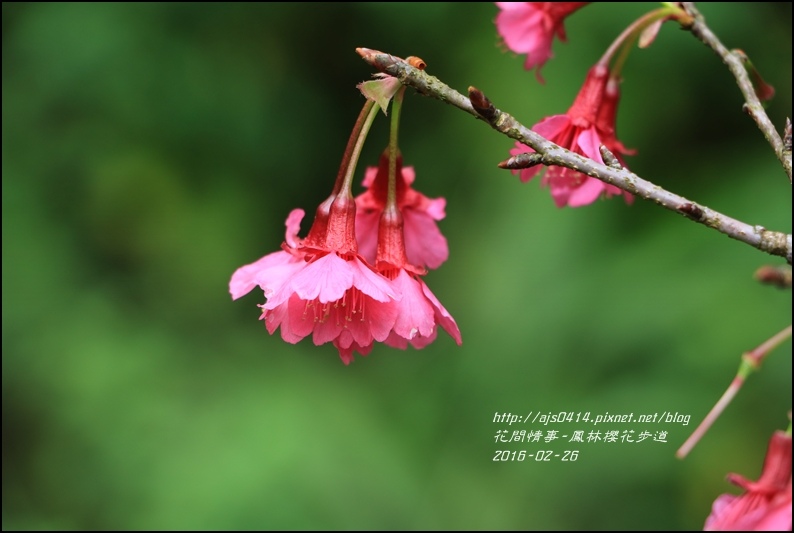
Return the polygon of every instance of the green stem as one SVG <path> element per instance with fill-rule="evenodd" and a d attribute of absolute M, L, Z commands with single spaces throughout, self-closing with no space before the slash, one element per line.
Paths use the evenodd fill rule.
<path fill-rule="evenodd" d="M 390 126 L 389 153 L 388 180 L 387 199 L 386 208 L 396 207 L 396 167 L 399 150 L 398 143 L 399 124 L 403 99 L 406 88 L 403 84 L 393 98 L 392 111 L 392 116 Z"/>
<path fill-rule="evenodd" d="M 750 360 L 751 365 L 755 368 L 752 369 L 758 368 L 765 357 L 773 350 L 792 336 L 792 326 L 790 325 L 772 337 L 750 352 L 745 354 L 745 358 Z"/>
<path fill-rule="evenodd" d="M 334 189 L 334 193 L 338 194 L 343 191 L 351 194 L 352 188 L 353 178 L 359 157 L 370 128 L 379 109 L 373 101 L 367 100 L 360 114 L 350 138 L 343 159 Z"/>
<path fill-rule="evenodd" d="M 662 18 L 679 13 L 683 13 L 681 9 L 677 7 L 669 5 L 650 12 L 642 16 L 625 29 L 615 40 L 610 46 L 601 58 L 598 63 L 607 66 L 615 54 L 620 50 L 619 54 L 612 67 L 610 72 L 613 77 L 619 76 L 630 52 L 644 30 L 652 24 Z"/>
<path fill-rule="evenodd" d="M 679 459 L 683 459 L 705 434 L 741 389 L 750 374 L 758 369 L 765 356 L 792 335 L 792 326 L 790 325 L 751 351 L 743 354 L 738 372 L 727 389 L 719 400 L 695 430 L 675 454 Z"/>

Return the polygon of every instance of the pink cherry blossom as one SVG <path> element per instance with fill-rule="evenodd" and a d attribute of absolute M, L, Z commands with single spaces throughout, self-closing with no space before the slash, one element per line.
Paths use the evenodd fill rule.
<path fill-rule="evenodd" d="M 449 253 L 447 241 L 435 223 L 445 217 L 446 200 L 442 198 L 431 199 L 411 187 L 416 177 L 413 167 L 402 167 L 402 156 L 397 157 L 397 176 L 396 201 L 404 219 L 405 247 L 408 263 L 416 266 L 436 269 L 448 258 Z M 378 224 L 387 200 L 388 172 L 388 151 L 384 151 L 380 158 L 378 167 L 367 167 L 363 185 L 369 189 L 356 198 L 357 211 L 356 218 L 356 232 L 360 254 L 374 265 L 378 239 Z"/>
<path fill-rule="evenodd" d="M 335 253 L 329 253 L 304 264 L 304 268 L 294 271 L 261 307 L 263 312 L 261 317 L 272 335 L 280 325 L 284 341 L 295 343 L 312 333 L 316 346 L 335 340 L 346 330 L 357 344 L 364 345 L 385 340 L 394 323 L 397 311 L 388 303 L 400 296 L 387 279 L 375 272 L 357 256 L 346 259 Z"/>
<path fill-rule="evenodd" d="M 415 349 L 420 349 L 433 342 L 437 336 L 438 326 L 442 328 L 460 345 L 462 341 L 460 332 L 454 319 L 420 278 L 421 270 L 407 262 L 404 244 L 404 221 L 399 209 L 386 207 L 383 212 L 380 219 L 376 269 L 393 282 L 393 286 L 401 293 L 401 300 L 392 302 L 397 311 L 393 327 L 384 343 L 394 347 L 405 349 L 409 342 Z"/>
<path fill-rule="evenodd" d="M 705 523 L 704 530 L 711 531 L 743 530 L 747 531 L 792 530 L 792 437 L 781 431 L 776 431 L 770 440 L 761 475 L 758 481 L 754 482 L 736 474 L 730 474 L 728 480 L 746 491 L 740 495 L 724 494 L 718 497 L 713 505 L 712 511 Z"/>
<path fill-rule="evenodd" d="M 552 41 L 556 34 L 562 42 L 566 40 L 565 30 L 563 24 L 565 18 L 589 2 L 495 2 L 500 9 L 496 19 L 496 27 L 508 49 L 519 54 L 527 54 L 525 65 L 527 70 L 537 67 L 536 75 L 541 82 L 540 70 L 547 60 L 552 57 Z"/>
<path fill-rule="evenodd" d="M 376 271 L 391 282 L 391 286 L 400 296 L 385 304 L 388 308 L 370 306 L 383 315 L 378 322 L 380 328 L 370 327 L 374 337 L 369 342 L 355 335 L 355 330 L 342 331 L 333 341 L 343 361 L 350 362 L 355 352 L 365 356 L 371 351 L 374 342 L 382 342 L 395 348 L 406 349 L 409 344 L 418 350 L 435 341 L 440 326 L 460 345 L 462 341 L 457 323 L 421 278 L 424 268 L 409 263 L 407 241 L 410 236 L 423 245 L 416 245 L 412 248 L 414 256 L 432 265 L 436 263 L 428 253 L 433 241 L 443 246 L 443 260 L 447 258 L 446 239 L 438 232 L 434 221 L 444 217 L 444 198 L 432 200 L 410 188 L 414 180 L 413 168 L 402 168 L 401 157 L 397 161 L 398 178 L 395 184 L 395 202 L 390 208 L 387 201 L 388 175 L 388 153 L 381 158 L 379 167 L 368 169 L 364 184 L 370 188 L 357 198 L 356 231 L 358 235 L 359 250 L 375 263 Z M 409 218 L 419 222 L 409 231 L 406 222 Z M 367 216 L 360 215 L 363 210 Z"/>
<path fill-rule="evenodd" d="M 333 195 L 317 209 L 315 221 L 307 237 L 302 239 L 297 238 L 300 222 L 304 214 L 302 210 L 294 210 L 287 219 L 287 235 L 281 251 L 270 254 L 251 264 L 240 268 L 234 273 L 230 282 L 230 292 L 235 300 L 259 285 L 268 300 L 261 307 L 261 317 L 271 335 L 280 327 L 282 339 L 290 343 L 296 343 L 311 334 L 316 345 L 332 342 L 337 348 L 343 361 L 347 364 L 352 359 L 351 347 L 363 347 L 386 340 L 394 325 L 399 310 L 390 304 L 402 296 L 390 281 L 378 273 L 362 258 L 357 254 L 354 234 L 355 204 L 352 198 Z"/>
<path fill-rule="evenodd" d="M 462 341 L 459 329 L 454 319 L 420 278 L 424 270 L 407 263 L 404 242 L 404 223 L 401 211 L 395 206 L 383 208 L 379 218 L 376 259 L 376 270 L 391 282 L 394 289 L 401 297 L 387 303 L 392 314 L 383 309 L 375 308 L 385 314 L 379 321 L 381 325 L 390 324 L 389 330 L 377 329 L 378 336 L 373 334 L 373 340 L 401 349 L 406 349 L 409 343 L 416 349 L 424 348 L 436 339 L 439 326 L 443 329 L 460 345 Z M 352 331 L 344 331 L 333 341 L 344 361 L 352 360 L 354 351 L 366 356 L 371 351 L 373 342 L 367 343 L 354 336 Z M 385 333 L 385 338 L 379 338 Z"/>
<path fill-rule="evenodd" d="M 622 162 L 621 154 L 631 154 L 616 138 L 615 123 L 619 94 L 617 81 L 609 78 L 608 70 L 605 66 L 597 65 L 589 71 L 580 93 L 566 114 L 547 117 L 533 127 L 533 131 L 561 146 L 603 164 L 599 148 L 602 143 Z M 553 166 L 548 168 L 542 180 L 542 184 L 549 187 L 553 199 L 557 207 L 577 207 L 590 204 L 602 196 L 623 195 L 627 203 L 634 201 L 632 195 L 616 187 L 568 168 Z M 543 167 L 535 166 L 518 171 L 522 182 L 527 182 L 540 172 Z M 513 156 L 535 150 L 521 143 L 517 143 L 510 152 Z"/>
<path fill-rule="evenodd" d="M 432 343 L 437 337 L 439 326 L 447 332 L 458 345 L 462 344 L 461 334 L 455 320 L 417 274 L 405 269 L 400 269 L 391 273 L 395 276 L 394 282 L 402 295 L 401 300 L 390 303 L 397 312 L 393 328 L 383 341 L 387 346 L 405 350 L 409 344 L 416 349 L 421 349 Z M 341 347 L 335 342 L 344 360 L 346 356 L 352 359 L 352 353 L 356 351 L 366 356 L 372 348 L 372 344 L 362 346 L 354 341 Z"/>
<path fill-rule="evenodd" d="M 398 310 L 393 330 L 385 341 L 387 345 L 405 350 L 409 342 L 415 349 L 420 349 L 433 342 L 436 338 L 438 330 L 437 326 L 441 326 L 455 341 L 460 346 L 462 342 L 460 331 L 454 319 L 438 300 L 420 277 L 403 268 L 398 271 L 394 280 L 395 285 L 401 292 L 403 297 L 400 301 L 393 304 Z"/>

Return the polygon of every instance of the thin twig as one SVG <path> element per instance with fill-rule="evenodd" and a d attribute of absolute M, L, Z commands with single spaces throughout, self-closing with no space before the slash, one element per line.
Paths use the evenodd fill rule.
<path fill-rule="evenodd" d="M 761 226 L 753 226 L 727 216 L 668 191 L 641 178 L 625 168 L 614 168 L 584 157 L 559 146 L 526 127 L 509 114 L 498 110 L 478 89 L 470 88 L 470 93 L 477 104 L 476 108 L 469 99 L 427 72 L 414 68 L 400 58 L 371 49 L 359 48 L 358 53 L 373 67 L 392 76 L 421 93 L 452 105 L 487 123 L 497 131 L 532 148 L 542 156 L 540 163 L 547 165 L 556 165 L 576 170 L 676 212 L 769 254 L 785 258 L 788 263 L 792 264 L 792 235 L 781 232 L 770 231 Z"/>
<path fill-rule="evenodd" d="M 762 362 L 769 353 L 792 335 L 792 326 L 790 325 L 751 351 L 743 354 L 739 370 L 726 391 L 707 415 L 675 454 L 680 459 L 685 458 L 692 449 L 706 433 L 740 390 L 750 374 L 759 369 Z"/>
<path fill-rule="evenodd" d="M 682 6 L 693 18 L 692 23 L 684 27 L 691 31 L 693 35 L 710 48 L 720 57 L 736 80 L 738 86 L 745 100 L 743 109 L 756 123 L 779 159 L 790 181 L 792 181 L 792 165 L 791 152 L 786 153 L 782 138 L 769 118 L 757 95 L 754 87 L 740 57 L 735 53 L 727 49 L 705 23 L 704 18 L 692 2 L 681 2 Z"/>

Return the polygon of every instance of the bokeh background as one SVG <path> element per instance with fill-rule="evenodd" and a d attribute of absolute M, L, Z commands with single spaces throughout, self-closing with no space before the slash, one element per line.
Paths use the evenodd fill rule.
<path fill-rule="evenodd" d="M 741 355 L 791 323 L 791 294 L 753 281 L 756 267 L 782 262 L 646 202 L 601 201 L 581 209 L 555 209 L 548 191 L 495 168 L 513 143 L 448 105 L 408 92 L 400 144 L 424 194 L 448 198 L 447 218 L 439 224 L 449 241 L 450 259 L 426 281 L 461 326 L 462 348 L 444 334 L 423 351 L 378 347 L 346 368 L 331 346 L 288 345 L 258 322 L 260 293 L 231 302 L 227 284 L 234 269 L 279 248 L 288 211 L 299 206 L 310 213 L 329 192 L 347 139 L 363 100 L 354 86 L 373 72 L 353 51 L 358 45 L 425 59 L 429 71 L 461 91 L 474 84 L 527 125 L 568 109 L 588 69 L 625 26 L 655 5 L 649 3 L 592 5 L 567 20 L 568 44 L 556 43 L 541 86 L 519 57 L 501 50 L 493 21 L 498 9 L 490 3 L 176 4 L 3 4 L 2 319 L 3 529 L 454 529 L 699 529 L 718 493 L 734 492 L 723 478 L 729 470 L 757 479 L 770 434 L 786 427 L 791 400 L 791 342 L 782 344 L 685 462 L 673 454 L 723 392 L 737 369 Z M 626 68 L 619 122 L 620 139 L 640 151 L 627 162 L 643 177 L 741 220 L 791 232 L 791 188 L 764 139 L 741 110 L 741 95 L 719 59 L 689 34 L 669 23 L 650 49 L 634 51 Z M 604 424 L 600 430 L 666 430 L 667 444 L 495 444 L 494 414 L 532 411 L 642 414 L 669 411 L 691 416 L 690 425 Z M 768 111 L 778 126 L 791 114 L 791 4 L 703 4 L 708 22 L 728 46 L 743 48 L 778 94 Z M 576 462 L 493 462 L 496 450 L 580 450 Z M 357 175 L 387 144 L 387 120 L 376 120 Z M 547 425 L 565 434 L 592 425 Z"/>

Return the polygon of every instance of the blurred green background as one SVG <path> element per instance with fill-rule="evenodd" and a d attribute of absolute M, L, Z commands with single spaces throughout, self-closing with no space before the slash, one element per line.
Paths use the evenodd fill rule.
<path fill-rule="evenodd" d="M 547 190 L 495 168 L 513 144 L 462 112 L 409 91 L 403 113 L 401 147 L 423 193 L 448 198 L 447 218 L 439 224 L 449 241 L 450 259 L 426 281 L 461 326 L 462 348 L 444 334 L 427 349 L 400 351 L 378 346 L 346 368 L 332 346 L 288 345 L 257 322 L 261 293 L 231 302 L 227 285 L 233 270 L 279 248 L 288 211 L 298 206 L 310 213 L 329 193 L 346 141 L 363 99 L 354 87 L 373 72 L 353 51 L 360 46 L 424 58 L 430 72 L 461 91 L 474 84 L 527 125 L 568 109 L 588 69 L 622 30 L 654 3 L 592 5 L 566 21 L 569 43 L 556 42 L 541 85 L 522 67 L 524 58 L 500 51 L 493 4 L 3 4 L 2 215 L 3 529 L 419 529 L 699 529 L 716 495 L 732 490 L 723 478 L 729 470 L 757 479 L 770 434 L 786 425 L 791 396 L 791 341 L 772 355 L 686 461 L 673 454 L 727 387 L 743 353 L 791 323 L 791 294 L 754 282 L 754 269 L 778 260 L 645 202 L 602 201 L 586 208 L 557 210 Z M 791 232 L 791 189 L 763 137 L 741 110 L 741 94 L 714 53 L 670 23 L 650 49 L 634 51 L 626 68 L 619 122 L 620 139 L 640 152 L 627 163 L 643 177 L 743 221 Z M 596 429 L 667 430 L 667 444 L 495 444 L 494 414 L 531 412 L 672 413 L 691 415 L 690 425 L 605 424 Z M 778 92 L 768 111 L 778 126 L 791 114 L 791 4 L 703 4 L 706 19 L 728 47 L 741 47 Z M 496 450 L 580 450 L 577 462 L 493 462 Z M 376 120 L 357 175 L 387 144 L 387 120 Z M 592 425 L 564 424 L 534 429 L 592 430 Z"/>

